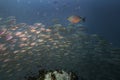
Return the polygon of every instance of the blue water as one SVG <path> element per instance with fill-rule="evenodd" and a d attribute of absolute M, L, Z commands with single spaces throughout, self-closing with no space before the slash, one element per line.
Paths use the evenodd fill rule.
<path fill-rule="evenodd" d="M 35 22 L 42 22 L 46 24 L 52 24 L 51 21 L 54 18 L 59 18 L 59 22 L 60 20 L 61 24 L 65 24 L 69 21 L 66 21 L 66 18 L 71 15 L 78 15 L 87 17 L 86 24 L 86 25 L 88 28 L 90 33 L 96 33 L 100 35 L 105 37 L 105 38 L 116 46 L 116 47 L 120 45 L 119 40 L 120 42 L 119 34 L 120 30 L 119 26 L 120 26 L 119 22 L 120 16 L 120 8 L 119 10 L 120 4 L 119 6 L 120 2 L 119 0 L 112 1 L 114 0 L 105 0 L 107 1 L 101 0 L 65 0 L 67 1 L 62 0 L 58 1 L 59 0 L 50 0 L 52 1 L 46 0 L 35 0 L 37 1 L 29 0 L 11 0 L 13 1 L 7 0 L 1 0 L 0 3 L 0 16 L 2 17 L 11 16 L 16 16 L 16 17 L 18 20 L 18 22 L 25 22 L 31 24 Z"/>
<path fill-rule="evenodd" d="M 86 19 L 85 23 L 80 24 L 84 25 L 87 29 L 86 33 L 90 34 L 96 34 L 107 40 L 108 43 L 112 44 L 112 47 L 111 46 L 102 45 L 102 40 L 100 40 L 101 42 L 100 44 L 98 38 L 95 38 L 99 45 L 91 45 L 92 43 L 91 38 L 87 36 L 88 40 L 86 40 L 85 36 L 85 41 L 83 39 L 83 42 L 79 42 L 79 36 L 74 43 L 74 41 L 73 40 L 73 44 L 68 50 L 62 51 L 64 52 L 60 54 L 57 50 L 49 52 L 49 53 L 44 52 L 46 49 L 42 52 L 31 54 L 23 54 L 25 53 L 19 54 L 6 54 L 8 53 L 2 54 L 0 52 L 0 58 L 1 56 L 0 63 L 0 80 L 21 80 L 26 73 L 30 71 L 35 72 L 33 71 L 37 72 L 36 66 L 42 66 L 42 68 L 55 69 L 60 69 L 62 68 L 69 71 L 73 70 L 74 71 L 81 77 L 81 76 L 86 80 L 120 80 L 119 76 L 120 70 L 119 64 L 120 58 L 120 54 L 119 56 L 120 49 L 114 50 L 112 52 L 111 48 L 116 47 L 119 48 L 120 46 L 120 15 L 120 1 L 118 0 L 0 0 L 0 18 L 6 18 L 10 16 L 15 16 L 17 20 L 17 23 L 27 23 L 28 25 L 32 25 L 35 23 L 42 23 L 48 27 L 55 24 L 56 23 L 52 21 L 56 19 L 57 19 L 59 23 L 65 26 L 69 26 L 67 25 L 71 23 L 66 19 L 70 16 L 73 15 L 79 15 L 85 17 L 86 17 Z M 65 34 L 70 37 L 72 33 L 69 35 Z M 67 54 L 64 53 L 67 52 L 71 52 Z M 5 62 L 4 61 L 8 60 L 8 62 L 3 63 Z M 79 44 L 76 44 L 78 40 Z M 10 58 L 10 64 L 8 58 Z M 91 42 L 87 44 L 90 40 Z M 86 41 L 85 45 L 84 44 Z M 81 48 L 78 47 L 80 46 Z M 99 50 L 104 50 L 102 51 Z"/>

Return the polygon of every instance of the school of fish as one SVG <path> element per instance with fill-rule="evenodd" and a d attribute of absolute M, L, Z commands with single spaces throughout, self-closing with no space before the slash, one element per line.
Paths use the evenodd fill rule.
<path fill-rule="evenodd" d="M 64 26 L 61 24 L 55 24 L 51 26 L 45 26 L 44 24 L 40 23 L 36 23 L 32 25 L 29 25 L 25 23 L 18 23 L 16 22 L 16 18 L 14 16 L 10 16 L 10 17 L 3 19 L 0 20 L 0 80 L 25 80 L 23 79 L 27 72 L 29 72 L 33 70 L 32 72 L 38 71 L 36 67 L 50 69 L 65 69 L 72 70 L 78 72 L 78 74 L 81 74 L 89 79 L 91 79 L 97 76 L 97 75 L 104 76 L 104 75 L 97 73 L 95 73 L 99 70 L 104 73 L 111 77 L 117 76 L 112 73 L 113 72 L 117 73 L 118 74 L 117 70 L 118 72 L 119 67 L 114 68 L 110 73 L 109 71 L 109 65 L 113 64 L 113 65 L 117 66 L 116 63 L 120 56 L 118 53 L 115 57 L 114 53 L 120 52 L 120 49 L 112 50 L 111 45 L 103 39 L 101 39 L 98 35 L 94 34 L 89 35 L 85 32 L 86 28 L 82 25 L 78 24 L 79 25 L 72 25 Z M 75 21 L 73 20 L 75 23 L 80 21 L 75 19 Z M 89 75 L 87 73 L 93 73 Z"/>

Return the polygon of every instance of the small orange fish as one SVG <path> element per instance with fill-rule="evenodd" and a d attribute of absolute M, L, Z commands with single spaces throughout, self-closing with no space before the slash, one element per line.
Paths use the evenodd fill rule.
<path fill-rule="evenodd" d="M 67 20 L 74 24 L 81 22 L 84 22 L 85 20 L 86 19 L 80 16 L 76 16 L 74 15 L 69 17 L 68 16 Z"/>

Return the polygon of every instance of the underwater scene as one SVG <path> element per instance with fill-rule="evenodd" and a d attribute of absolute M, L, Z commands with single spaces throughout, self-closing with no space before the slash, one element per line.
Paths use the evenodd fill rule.
<path fill-rule="evenodd" d="M 120 80 L 120 34 L 120 14 L 120 1 L 118 0 L 115 1 L 111 0 L 0 0 L 0 80 Z"/>

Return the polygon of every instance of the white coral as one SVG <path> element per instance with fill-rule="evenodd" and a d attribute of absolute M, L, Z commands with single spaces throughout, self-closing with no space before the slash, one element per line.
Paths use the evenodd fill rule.
<path fill-rule="evenodd" d="M 57 72 L 59 71 L 50 72 L 45 75 L 45 79 L 43 80 L 52 80 L 51 74 L 52 76 L 52 74 L 55 75 L 56 80 L 70 80 L 70 78 L 71 76 L 66 72 L 62 70 L 62 73 Z"/>

